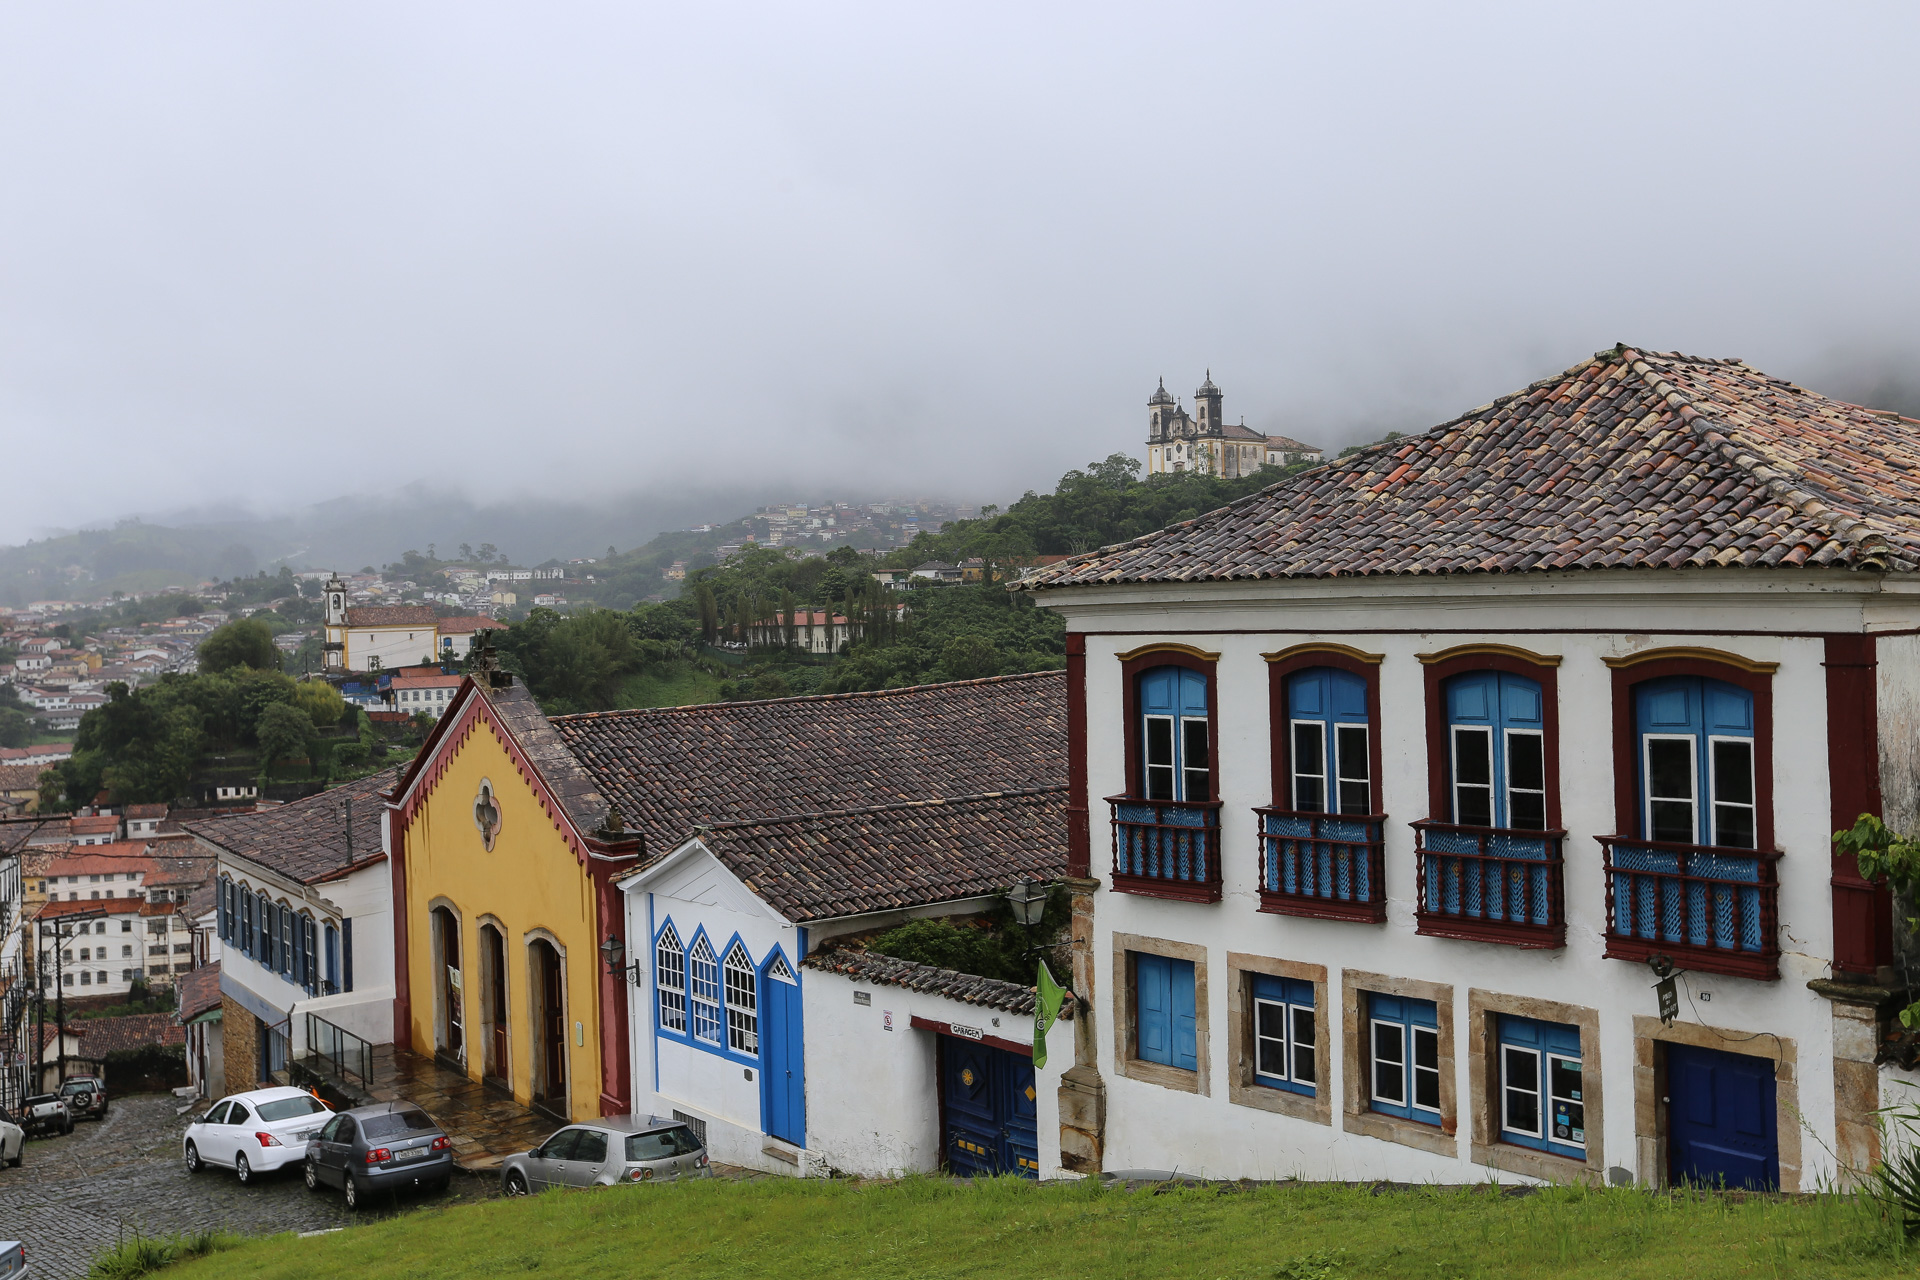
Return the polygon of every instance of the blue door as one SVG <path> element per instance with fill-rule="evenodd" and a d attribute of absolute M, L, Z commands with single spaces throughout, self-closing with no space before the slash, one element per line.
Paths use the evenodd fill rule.
<path fill-rule="evenodd" d="M 796 1146 L 805 1147 L 804 1065 L 800 991 L 795 975 L 777 948 L 760 970 L 761 1028 L 761 1097 L 764 1132 Z"/>
<path fill-rule="evenodd" d="M 1770 1060 L 1705 1048 L 1669 1044 L 1666 1051 L 1670 1180 L 1738 1188 L 1771 1190 L 1778 1186 L 1778 1164 L 1774 1066 Z"/>
<path fill-rule="evenodd" d="M 957 1176 L 987 1176 L 1007 1172 L 1035 1178 L 1038 1174 L 1035 1075 L 1031 1058 L 962 1039 L 945 1035 L 938 1037 L 943 1091 L 943 1148 L 948 1169 Z"/>

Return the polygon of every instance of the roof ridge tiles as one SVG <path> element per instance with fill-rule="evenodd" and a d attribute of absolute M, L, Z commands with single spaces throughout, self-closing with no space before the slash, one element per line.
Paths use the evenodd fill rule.
<path fill-rule="evenodd" d="M 744 708 L 777 704 L 821 703 L 883 698 L 962 686 L 978 686 L 1062 677 L 1064 669 L 1053 668 L 1045 670 L 883 689 L 823 694 L 792 695 L 787 697 L 687 704 L 681 706 L 628 708 L 605 711 L 570 713 L 549 718 L 556 724 L 569 724 L 662 714 L 711 712 L 718 708 Z"/>

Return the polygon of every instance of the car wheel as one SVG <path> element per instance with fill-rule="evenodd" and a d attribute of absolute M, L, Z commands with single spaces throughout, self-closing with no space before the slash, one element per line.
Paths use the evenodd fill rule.
<path fill-rule="evenodd" d="M 430 1192 L 437 1195 L 442 1195 L 448 1192 L 450 1185 L 451 1178 L 444 1178 L 432 1184 L 429 1188 Z"/>
<path fill-rule="evenodd" d="M 69 1118 L 63 1130 L 63 1135 L 71 1135 L 75 1127 L 74 1122 Z"/>
<path fill-rule="evenodd" d="M 249 1184 L 252 1176 L 250 1164 L 245 1154 L 236 1154 L 235 1163 L 235 1171 L 238 1182 L 244 1186 Z"/>
<path fill-rule="evenodd" d="M 357 1211 L 360 1206 L 360 1193 L 357 1180 L 350 1173 L 346 1178 L 344 1184 L 345 1205 L 349 1211 Z"/>
<path fill-rule="evenodd" d="M 523 1174 L 517 1171 L 507 1173 L 504 1182 L 505 1195 L 512 1197 L 521 1197 L 529 1194 L 529 1187 L 526 1179 Z"/>
<path fill-rule="evenodd" d="M 191 1174 L 197 1174 L 203 1170 L 204 1165 L 195 1143 L 190 1140 L 185 1144 L 184 1155 L 184 1160 L 187 1171 Z"/>
<path fill-rule="evenodd" d="M 303 1178 L 306 1188 L 310 1191 L 316 1192 L 320 1190 L 320 1182 L 315 1161 L 310 1158 L 304 1162 Z"/>

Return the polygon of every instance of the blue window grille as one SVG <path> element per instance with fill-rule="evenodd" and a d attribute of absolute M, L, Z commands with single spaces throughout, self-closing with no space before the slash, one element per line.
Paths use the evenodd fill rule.
<path fill-rule="evenodd" d="M 662 931 L 656 945 L 655 983 L 657 996 L 657 1016 L 661 1029 L 674 1032 L 684 1032 L 686 1027 L 686 960 L 684 951 L 673 925 L 669 922 Z"/>
<path fill-rule="evenodd" d="M 1254 1083 L 1313 1097 L 1317 1088 L 1315 994 L 1312 982 L 1255 973 L 1251 977 L 1253 1021 Z"/>
<path fill-rule="evenodd" d="M 1770 872 L 1758 850 L 1753 694 L 1732 684 L 1693 675 L 1650 680 L 1634 687 L 1637 811 L 1641 841 L 1615 840 L 1610 846 L 1612 932 L 1631 938 L 1724 951 L 1767 952 L 1774 946 Z"/>
<path fill-rule="evenodd" d="M 1136 1056 L 1141 1060 L 1188 1070 L 1197 1070 L 1197 1051 L 1195 989 L 1195 969 L 1194 962 L 1144 953 L 1134 953 L 1136 1032 Z"/>
<path fill-rule="evenodd" d="M 1108 798 L 1113 807 L 1114 885 L 1118 889 L 1197 901 L 1216 901 L 1220 890 L 1219 844 L 1219 803 L 1213 799 L 1208 678 L 1183 667 L 1166 666 L 1151 669 L 1136 676 L 1139 714 L 1135 786 L 1130 794 Z"/>
<path fill-rule="evenodd" d="M 1583 1081 L 1580 1036 L 1576 1027 L 1510 1015 L 1498 1015 L 1500 1067 L 1500 1140 L 1584 1161 L 1586 1154 Z"/>
<path fill-rule="evenodd" d="M 722 1042 L 721 994 L 719 966 L 708 938 L 701 933 L 689 954 L 690 997 L 692 1030 L 695 1038 L 717 1044 Z"/>
<path fill-rule="evenodd" d="M 1371 776 L 1371 726 L 1365 680 L 1348 672 L 1332 668 L 1312 668 L 1289 675 L 1286 687 L 1287 793 L 1274 808 L 1260 809 L 1262 850 L 1260 874 L 1264 910 L 1378 920 L 1384 908 L 1382 891 L 1383 821 L 1374 811 L 1374 781 Z"/>
<path fill-rule="evenodd" d="M 1433 1001 L 1369 993 L 1365 996 L 1368 1020 L 1369 1106 L 1374 1111 L 1437 1126 L 1441 1124 L 1441 1073 L 1437 1006 Z"/>

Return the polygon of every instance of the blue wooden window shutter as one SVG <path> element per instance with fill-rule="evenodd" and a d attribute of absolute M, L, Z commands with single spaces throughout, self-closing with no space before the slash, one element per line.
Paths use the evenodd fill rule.
<path fill-rule="evenodd" d="M 1141 1060 L 1197 1071 L 1195 973 L 1194 962 L 1135 952 L 1137 1055 Z"/>

